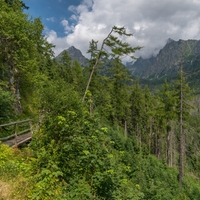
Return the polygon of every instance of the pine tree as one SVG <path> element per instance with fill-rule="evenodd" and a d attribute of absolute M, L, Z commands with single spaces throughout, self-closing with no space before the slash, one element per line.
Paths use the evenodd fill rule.
<path fill-rule="evenodd" d="M 82 99 L 82 102 L 84 102 L 87 91 L 89 89 L 90 83 L 92 79 L 93 74 L 99 63 L 104 56 L 106 58 L 111 57 L 116 58 L 121 57 L 125 55 L 131 55 L 137 50 L 141 49 L 141 47 L 138 47 L 132 48 L 128 43 L 124 42 L 117 37 L 112 34 L 117 34 L 120 36 L 131 36 L 132 34 L 127 33 L 125 28 L 123 27 L 119 28 L 119 27 L 114 26 L 111 30 L 107 36 L 103 41 L 99 50 L 97 48 L 97 43 L 99 42 L 92 40 L 92 42 L 90 44 L 90 48 L 87 53 L 91 53 L 92 68 L 89 79 L 88 80 L 84 95 Z M 105 47 L 109 48 L 111 53 L 107 53 L 110 51 L 104 49 L 107 48 Z M 133 56 L 130 57 L 134 59 L 136 58 Z"/>

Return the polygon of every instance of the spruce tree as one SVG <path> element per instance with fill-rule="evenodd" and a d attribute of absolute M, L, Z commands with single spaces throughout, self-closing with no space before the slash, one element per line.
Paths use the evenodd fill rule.
<path fill-rule="evenodd" d="M 179 121 L 179 141 L 180 139 L 179 148 L 179 179 L 180 187 L 182 187 L 182 183 L 184 174 L 185 154 L 185 146 L 186 148 L 185 139 L 185 134 L 184 130 L 185 130 L 187 125 L 186 121 L 187 121 L 190 115 L 190 111 L 192 107 L 189 103 L 192 99 L 192 91 L 186 82 L 186 78 L 185 80 L 182 63 L 181 61 L 180 69 L 179 70 L 178 79 L 175 86 L 176 86 L 176 104 L 177 114 Z"/>
<path fill-rule="evenodd" d="M 140 89 L 138 78 L 135 83 L 132 87 L 132 92 L 130 96 L 130 116 L 129 131 L 130 131 L 137 136 L 139 145 L 141 147 L 142 134 L 144 126 L 145 108 L 145 100 L 144 93 L 141 88 Z"/>
<path fill-rule="evenodd" d="M 175 120 L 176 116 L 175 107 L 175 99 L 173 91 L 170 89 L 170 85 L 167 82 L 167 80 L 165 80 L 164 84 L 162 87 L 162 88 L 159 93 L 159 99 L 161 102 L 161 115 L 164 121 L 164 123 L 166 134 L 166 159 L 169 166 L 172 166 L 172 133 L 171 128 L 172 130 L 172 120 Z"/>
<path fill-rule="evenodd" d="M 115 120 L 114 121 L 118 124 L 116 125 L 124 126 L 124 134 L 127 135 L 127 130 L 126 132 L 127 126 L 126 128 L 129 111 L 129 104 L 128 100 L 129 96 L 128 91 L 128 83 L 129 85 L 131 81 L 131 77 L 129 73 L 127 68 L 122 64 L 120 59 L 119 58 L 115 58 L 112 62 L 109 70 L 110 74 L 111 77 L 110 77 L 112 85 L 112 89 L 111 93 L 113 112 L 114 116 L 113 116 Z"/>

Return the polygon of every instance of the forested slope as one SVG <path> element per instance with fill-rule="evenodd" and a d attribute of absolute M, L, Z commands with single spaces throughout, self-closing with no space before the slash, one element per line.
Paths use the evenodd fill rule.
<path fill-rule="evenodd" d="M 0 69 L 1 73 L 0 82 L 0 122 L 5 123 L 18 119 L 31 117 L 34 121 L 34 135 L 29 147 L 21 149 L 12 149 L 0 143 L 0 199 L 32 199 L 39 200 L 52 199 L 95 200 L 99 199 L 115 200 L 160 199 L 165 200 L 200 199 L 200 187 L 199 180 L 200 174 L 199 131 L 199 97 L 193 95 L 193 91 L 188 85 L 181 71 L 177 75 L 176 81 L 163 83 L 162 89 L 152 93 L 148 87 L 141 87 L 138 80 L 133 80 L 127 69 L 122 63 L 120 56 L 126 53 L 132 53 L 140 48 L 129 48 L 129 44 L 123 44 L 122 38 L 108 37 L 105 44 L 113 50 L 109 56 L 102 49 L 98 49 L 95 41 L 90 42 L 89 53 L 91 54 L 90 65 L 82 68 L 78 62 L 72 60 L 65 51 L 59 60 L 54 59 L 51 49 L 52 45 L 48 43 L 42 33 L 43 27 L 39 19 L 33 19 L 23 12 L 24 4 L 19 0 L 9 1 L 0 0 L 1 11 L 0 16 L 0 46 L 2 50 L 0 54 Z M 102 75 L 104 60 L 112 55 L 112 64 L 106 68 L 107 74 Z M 183 159 L 180 163 L 180 141 L 184 141 Z M 184 133 L 184 140 L 180 140 L 180 116 L 182 116 L 182 129 Z M 125 36 L 132 36 L 125 32 L 124 28 L 115 27 L 113 31 L 122 31 Z M 91 81 L 87 90 L 85 90 L 93 67 L 94 71 Z M 180 173 L 179 166 L 184 164 L 183 174 L 180 181 Z M 1 129 L 1 133 L 7 131 Z"/>

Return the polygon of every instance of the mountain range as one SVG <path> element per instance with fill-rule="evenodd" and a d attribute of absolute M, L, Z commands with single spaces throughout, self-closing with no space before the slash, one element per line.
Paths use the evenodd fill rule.
<path fill-rule="evenodd" d="M 184 71 L 189 72 L 198 72 L 195 70 L 200 70 L 196 65 L 196 63 L 199 59 L 200 55 L 200 41 L 198 40 L 183 40 L 175 41 L 171 39 L 168 39 L 168 41 L 165 46 L 161 49 L 156 57 L 151 57 L 147 59 L 140 58 L 135 62 L 130 62 L 126 64 L 130 71 L 132 75 L 142 78 L 160 78 L 170 76 L 177 74 L 177 72 L 181 64 L 183 67 Z"/>
<path fill-rule="evenodd" d="M 153 56 L 147 59 L 139 58 L 134 62 L 127 62 L 126 65 L 132 75 L 141 79 L 151 81 L 151 80 L 155 82 L 157 80 L 163 81 L 165 78 L 174 79 L 177 77 L 177 73 L 181 64 L 183 67 L 183 69 L 190 83 L 195 85 L 200 83 L 200 40 L 181 40 L 176 41 L 169 38 L 167 42 L 163 48 L 159 52 L 157 56 L 153 57 Z M 82 66 L 86 66 L 89 60 L 82 55 L 81 51 L 72 46 L 66 50 L 73 60 L 77 60 Z M 61 53 L 58 57 L 62 55 L 62 51 Z"/>

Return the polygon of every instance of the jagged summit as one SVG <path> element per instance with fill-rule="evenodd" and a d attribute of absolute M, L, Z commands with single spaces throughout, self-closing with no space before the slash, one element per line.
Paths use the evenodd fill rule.
<path fill-rule="evenodd" d="M 68 53 L 77 54 L 82 55 L 82 52 L 78 49 L 73 46 L 72 46 L 67 49 Z"/>
<path fill-rule="evenodd" d="M 73 61 L 76 60 L 82 65 L 80 66 L 84 66 L 88 65 L 88 59 L 84 57 L 81 51 L 73 46 L 72 46 L 67 49 L 61 52 L 56 58 L 57 59 L 59 59 L 62 55 L 64 51 L 67 51 L 69 56 L 71 57 Z"/>
<path fill-rule="evenodd" d="M 168 38 L 166 42 L 166 44 L 171 44 L 169 43 L 174 42 L 176 41 L 170 38 Z"/>
<path fill-rule="evenodd" d="M 79 50 L 77 49 L 73 46 L 72 46 L 67 49 L 68 51 L 73 50 Z"/>

